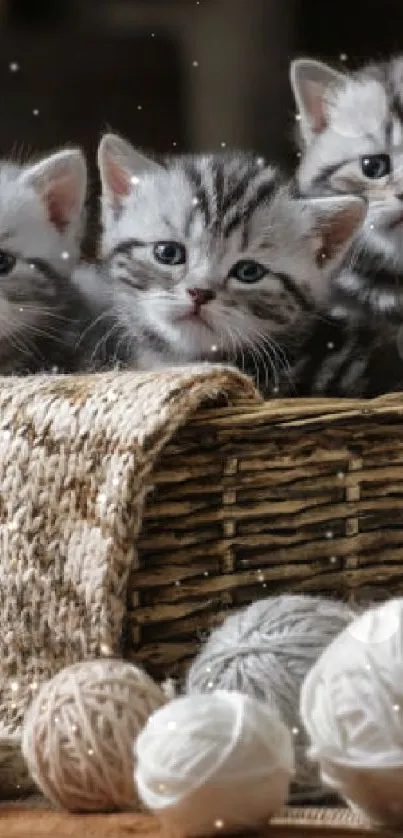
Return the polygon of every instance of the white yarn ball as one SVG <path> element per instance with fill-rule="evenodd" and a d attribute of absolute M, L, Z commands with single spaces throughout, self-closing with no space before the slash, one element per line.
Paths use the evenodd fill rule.
<path fill-rule="evenodd" d="M 347 801 L 377 823 L 389 824 L 403 823 L 403 599 L 396 599 L 366 612 L 341 633 L 325 651 L 306 677 L 301 693 L 301 716 L 312 743 L 310 755 L 319 762 L 323 780 L 338 790 Z"/>
<path fill-rule="evenodd" d="M 184 696 L 175 699 L 152 715 L 137 740 L 135 747 L 137 763 L 136 777 L 139 795 L 145 805 L 161 818 L 166 825 L 188 836 L 207 835 L 220 831 L 227 832 L 258 826 L 274 815 L 284 804 L 294 767 L 293 745 L 291 735 L 274 710 L 255 699 L 240 693 L 219 690 L 209 694 Z"/>

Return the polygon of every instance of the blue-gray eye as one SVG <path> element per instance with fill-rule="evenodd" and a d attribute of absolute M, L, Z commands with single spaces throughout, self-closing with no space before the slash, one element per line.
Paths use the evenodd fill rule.
<path fill-rule="evenodd" d="M 175 265 L 184 264 L 186 261 L 186 248 L 180 243 L 173 241 L 159 241 L 154 246 L 153 252 L 156 260 L 160 263 L 166 265 Z"/>
<path fill-rule="evenodd" d="M 259 263 L 253 260 L 241 260 L 234 265 L 229 274 L 229 277 L 235 278 L 239 281 L 245 283 L 253 283 L 257 282 L 263 278 L 267 272 L 267 269 Z"/>
<path fill-rule="evenodd" d="M 364 175 L 370 179 L 378 179 L 390 174 L 391 170 L 391 160 L 389 155 L 384 153 L 369 155 L 361 157 L 361 168 Z"/>
<path fill-rule="evenodd" d="M 0 249 L 0 275 L 6 275 L 11 272 L 16 263 L 16 259 L 13 255 L 6 252 Z"/>

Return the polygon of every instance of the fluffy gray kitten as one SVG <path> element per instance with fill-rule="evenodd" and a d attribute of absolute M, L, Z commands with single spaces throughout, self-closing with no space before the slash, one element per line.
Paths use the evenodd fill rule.
<path fill-rule="evenodd" d="M 337 267 L 365 215 L 366 205 L 360 198 L 346 197 L 293 200 L 287 185 L 282 184 L 276 171 L 251 153 L 236 153 L 173 157 L 157 163 L 145 157 L 116 135 L 106 135 L 100 143 L 98 158 L 102 184 L 102 270 L 112 292 L 115 313 L 125 335 L 125 345 L 132 363 L 143 370 L 201 361 L 221 361 L 233 363 L 254 374 L 263 390 L 269 390 L 270 369 L 287 367 L 284 350 L 310 322 L 317 309 L 327 299 L 329 273 Z"/>
<path fill-rule="evenodd" d="M 399 57 L 386 63 L 372 64 L 355 73 L 342 73 L 316 60 L 300 59 L 292 62 L 290 72 L 291 82 L 300 117 L 299 125 L 302 154 L 297 179 L 300 194 L 310 196 L 354 193 L 367 199 L 369 208 L 365 223 L 359 232 L 349 256 L 349 264 L 335 276 L 335 286 L 339 293 L 339 311 L 367 316 L 372 313 L 391 320 L 403 320 L 403 58 Z"/>
<path fill-rule="evenodd" d="M 49 370 L 75 371 L 92 362 L 93 349 L 98 342 L 92 324 L 99 312 L 72 277 L 79 260 L 81 239 L 83 234 L 87 175 L 85 159 L 79 149 L 70 149 L 57 152 L 32 165 L 17 165 L 6 161 L 0 162 L 0 374 L 18 374 Z M 82 280 L 83 288 L 89 283 Z"/>

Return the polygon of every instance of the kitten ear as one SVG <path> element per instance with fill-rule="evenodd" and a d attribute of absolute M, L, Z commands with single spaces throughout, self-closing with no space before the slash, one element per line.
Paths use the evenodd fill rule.
<path fill-rule="evenodd" d="M 130 193 L 138 179 L 146 172 L 160 169 L 159 165 L 136 150 L 131 144 L 114 134 L 107 134 L 102 137 L 98 150 L 97 159 L 100 174 L 103 194 L 116 205 Z"/>
<path fill-rule="evenodd" d="M 80 149 L 67 149 L 56 153 L 44 159 L 38 163 L 24 170 L 22 177 L 23 181 L 31 185 L 37 193 L 44 204 L 50 222 L 62 233 L 71 225 L 78 222 L 81 218 L 86 195 L 87 179 L 87 171 L 85 159 Z"/>
<path fill-rule="evenodd" d="M 341 258 L 351 242 L 354 236 L 360 229 L 366 217 L 367 207 L 367 202 L 356 196 L 345 195 L 334 197 L 305 199 L 302 202 L 311 214 L 312 222 L 311 238 L 314 244 L 316 264 L 325 267 L 331 261 Z"/>
<path fill-rule="evenodd" d="M 346 81 L 346 76 L 323 63 L 312 59 L 303 59 L 292 60 L 290 67 L 290 81 L 294 96 L 301 119 L 300 124 L 301 131 L 304 142 L 309 143 L 314 135 L 320 133 L 325 129 L 327 124 L 326 105 L 326 93 L 330 86 L 339 85 Z"/>

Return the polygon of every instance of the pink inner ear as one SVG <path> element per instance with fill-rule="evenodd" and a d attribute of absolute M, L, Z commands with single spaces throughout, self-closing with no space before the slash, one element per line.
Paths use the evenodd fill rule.
<path fill-rule="evenodd" d="M 360 222 L 363 219 L 362 208 L 359 204 L 354 204 L 347 208 L 341 209 L 332 216 L 320 224 L 321 229 L 318 231 L 321 236 L 322 241 L 321 246 L 317 248 L 316 256 L 319 264 L 324 261 L 320 254 L 325 253 L 327 258 L 333 258 L 342 248 L 346 246 L 353 235 L 357 230 Z"/>
<path fill-rule="evenodd" d="M 44 196 L 48 212 L 48 216 L 50 221 L 60 232 L 64 232 L 70 221 L 76 209 L 77 201 L 77 184 L 70 174 L 63 177 L 60 177 L 48 186 Z"/>
<path fill-rule="evenodd" d="M 109 190 L 116 199 L 129 195 L 131 183 L 130 177 L 130 173 L 124 168 L 114 161 L 107 158 L 105 166 L 105 177 Z"/>
<path fill-rule="evenodd" d="M 305 101 L 307 110 L 309 114 L 311 128 L 314 133 L 321 133 L 326 127 L 327 123 L 325 109 L 325 88 L 320 84 L 314 81 L 305 83 Z"/>

